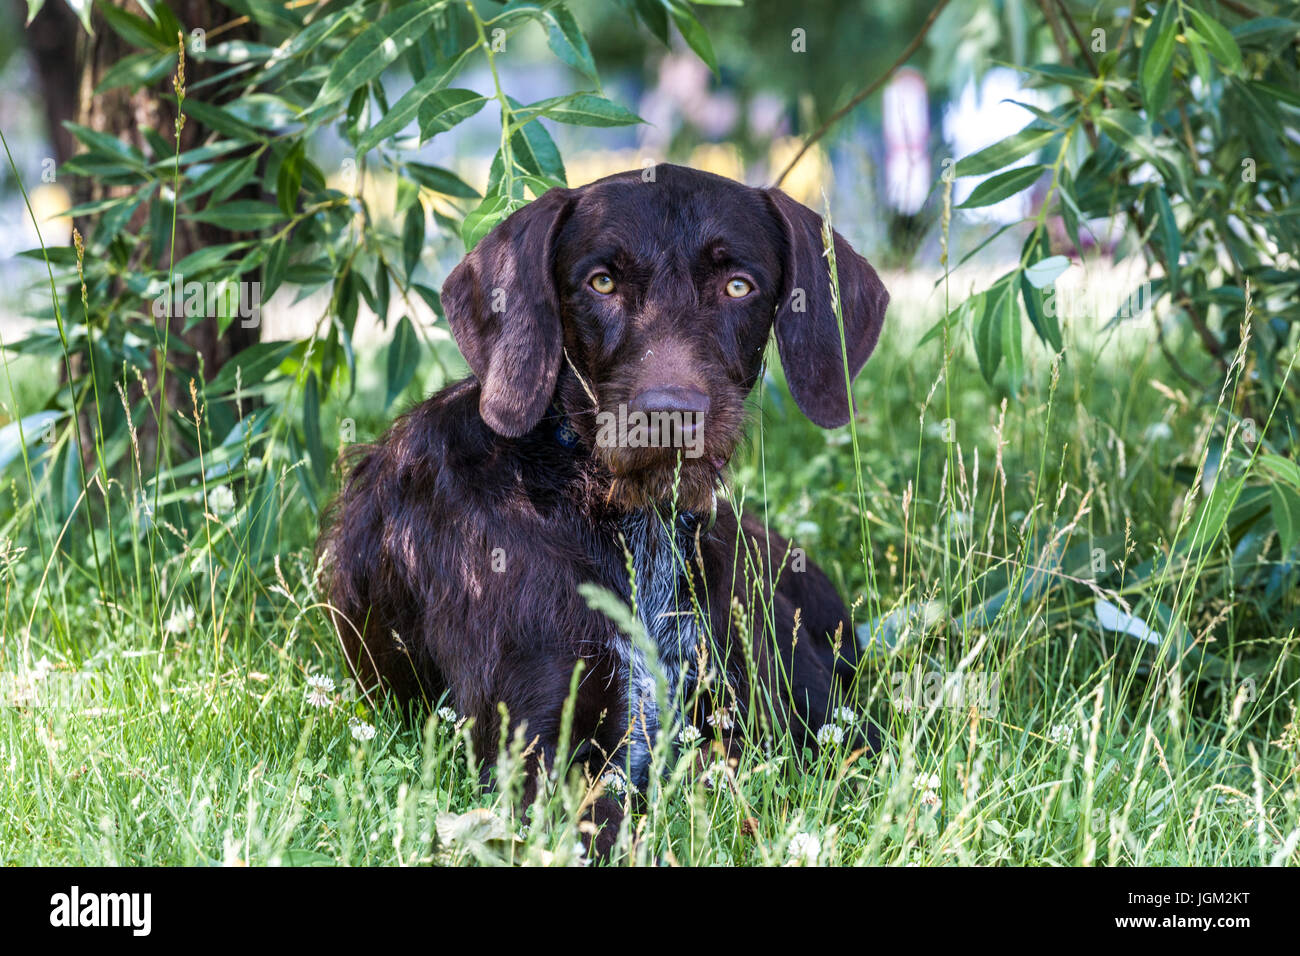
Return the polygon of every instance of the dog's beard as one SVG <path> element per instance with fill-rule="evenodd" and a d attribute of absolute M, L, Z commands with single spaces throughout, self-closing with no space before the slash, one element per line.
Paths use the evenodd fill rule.
<path fill-rule="evenodd" d="M 688 458 L 675 451 L 651 449 L 598 449 L 598 456 L 612 476 L 606 503 L 619 510 L 632 511 L 675 503 L 677 511 L 708 515 L 714 506 L 716 489 L 721 480 L 722 459 Z"/>

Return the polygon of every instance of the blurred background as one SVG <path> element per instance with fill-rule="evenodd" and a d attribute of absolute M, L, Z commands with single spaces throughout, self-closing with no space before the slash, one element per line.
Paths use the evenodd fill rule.
<path fill-rule="evenodd" d="M 932 5 L 826 2 L 802 7 L 774 0 L 748 0 L 743 7 L 696 7 L 716 50 L 716 76 L 675 31 L 666 47 L 615 3 L 579 0 L 570 6 L 588 39 L 608 98 L 637 112 L 644 125 L 596 129 L 542 121 L 558 145 L 571 186 L 660 160 L 686 164 L 759 186 L 772 184 L 795 157 L 804 138 L 815 132 L 859 91 L 881 76 L 923 26 Z M 1028 87 L 1015 65 L 1056 58 L 1033 4 L 1020 0 L 955 0 L 943 8 L 915 54 L 887 85 L 832 126 L 781 180 L 787 192 L 819 211 L 828 207 L 838 230 L 890 277 L 895 322 L 938 312 L 943 161 L 971 153 L 1020 130 L 1051 95 Z M 79 97 L 73 69 L 51 70 L 50 58 L 64 57 L 80 26 L 65 3 L 48 4 L 26 30 L 26 0 L 10 1 L 0 12 L 0 121 L 48 246 L 69 243 L 71 195 L 51 172 L 67 158 L 50 124 Z M 37 245 L 35 231 L 7 163 L 0 175 L 0 329 L 11 338 L 43 304 L 42 263 L 14 256 Z M 983 286 L 994 262 L 1014 261 L 1030 223 L 998 232 L 1034 213 L 1047 183 L 983 209 L 955 212 L 950 237 L 953 263 L 995 235 L 958 277 L 962 296 Z M 524 103 L 563 94 L 586 82 L 549 52 L 542 30 L 514 33 L 497 61 L 504 91 Z M 409 157 L 448 168 L 482 192 L 500 136 L 498 111 L 489 107 Z M 437 284 L 464 251 L 456 236 L 439 234 L 437 201 L 430 210 L 426 264 Z M 319 310 L 315 301 L 295 310 L 283 294 L 265 309 L 270 339 L 292 335 Z M 330 129 L 320 133 L 311 154 L 333 183 L 348 174 L 349 144 Z M 375 168 L 362 188 L 377 215 L 394 206 L 392 174 Z M 481 91 L 493 85 L 482 58 L 457 80 L 457 85 Z M 982 177 L 965 177 L 954 182 L 953 205 L 966 198 Z M 411 81 L 392 75 L 385 80 L 391 104 Z M 1116 8 L 1118 24 L 1128 13 Z"/>

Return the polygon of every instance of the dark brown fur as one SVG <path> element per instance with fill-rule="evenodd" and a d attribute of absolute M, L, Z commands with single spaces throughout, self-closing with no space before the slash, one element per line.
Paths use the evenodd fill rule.
<path fill-rule="evenodd" d="M 364 687 L 382 686 L 402 703 L 448 701 L 473 721 L 473 741 L 486 769 L 494 765 L 501 703 L 533 743 L 533 768 L 547 766 L 559 743 L 561 714 L 576 664 L 582 663 L 570 753 L 596 776 L 628 750 L 627 653 L 611 620 L 589 607 L 578 586 L 591 581 L 629 599 L 625 521 L 639 511 L 684 512 L 672 536 L 685 552 L 671 585 L 694 593 L 705 610 L 701 642 L 714 674 L 711 689 L 685 717 L 709 737 L 709 697 L 726 697 L 740 710 L 750 698 L 748 656 L 767 712 L 806 745 L 854 678 L 857 652 L 848 611 L 819 567 L 791 570 L 787 541 L 718 501 L 716 524 L 706 529 L 713 489 L 743 434 L 747 396 L 761 372 L 764 348 L 774 329 L 792 396 L 812 421 L 831 428 L 849 419 L 842 353 L 817 215 L 775 190 L 759 190 L 681 167 L 658 166 L 651 183 L 630 172 L 575 190 L 553 190 L 506 219 L 450 275 L 442 292 L 450 326 L 473 374 L 416 406 L 355 460 L 322 539 L 329 593 L 349 659 Z M 708 398 L 698 458 L 663 448 L 596 447 L 596 415 L 661 387 L 695 390 Z M 876 343 L 889 297 L 869 264 L 836 236 L 849 371 L 856 375 Z M 620 808 L 607 798 L 593 809 L 602 850 L 612 843 Z M 601 297 L 588 285 L 594 269 L 610 273 L 617 292 Z M 748 278 L 755 291 L 734 300 L 723 289 L 734 274 Z M 741 635 L 735 607 L 744 608 L 753 633 Z"/>

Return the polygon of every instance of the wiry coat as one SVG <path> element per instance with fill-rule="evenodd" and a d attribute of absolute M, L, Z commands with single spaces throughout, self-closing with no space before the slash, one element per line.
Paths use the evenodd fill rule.
<path fill-rule="evenodd" d="M 777 725 L 808 745 L 854 679 L 857 654 L 848 611 L 821 570 L 749 516 L 739 521 L 722 499 L 710 523 L 712 489 L 742 436 L 746 396 L 761 372 L 762 352 L 773 325 L 794 399 L 815 422 L 832 427 L 850 418 L 839 332 L 821 247 L 820 218 L 777 192 L 756 190 L 691 170 L 661 166 L 651 184 L 630 173 L 576 190 L 553 190 L 507 219 L 453 271 L 442 291 L 451 327 L 473 373 L 403 415 L 376 444 L 360 451 L 332 510 L 321 545 L 337 627 L 362 686 L 384 688 L 404 704 L 447 701 L 473 720 L 474 746 L 490 770 L 500 733 L 499 706 L 533 743 L 529 758 L 545 766 L 558 748 L 563 706 L 580 663 L 570 753 L 596 776 L 615 765 L 645 788 L 656 732 L 675 734 L 688 722 L 708 736 L 715 703 L 741 725 L 751 693 Z M 707 397 L 703 452 L 696 460 L 662 449 L 599 447 L 594 416 L 665 384 Z M 856 374 L 876 343 L 888 297 L 870 265 L 836 237 L 847 365 Z M 633 601 L 654 649 L 638 646 L 579 591 L 590 583 Z M 602 850 L 613 840 L 619 807 L 607 799 L 594 807 Z M 617 274 L 617 301 L 587 288 L 593 267 Z M 717 294 L 719 278 L 740 274 L 753 290 L 733 301 Z M 661 670 L 670 690 L 667 713 L 658 707 L 654 676 Z"/>

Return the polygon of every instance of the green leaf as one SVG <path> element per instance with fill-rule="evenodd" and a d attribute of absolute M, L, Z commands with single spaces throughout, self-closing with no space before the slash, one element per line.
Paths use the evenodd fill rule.
<path fill-rule="evenodd" d="M 1005 277 L 981 295 L 973 331 L 975 352 L 980 369 L 986 381 L 991 383 L 1003 357 L 1006 338 L 1003 333 L 1005 314 L 1013 308 L 1013 301 L 1010 292 L 1010 277 Z"/>
<path fill-rule="evenodd" d="M 992 177 L 978 185 L 966 200 L 956 208 L 969 209 L 991 205 L 1018 193 L 1035 183 L 1045 170 L 1044 166 L 1036 164 L 1022 167 L 1017 167 Z"/>
<path fill-rule="evenodd" d="M 479 198 L 479 193 L 452 172 L 440 167 L 413 162 L 408 162 L 404 165 L 409 176 L 421 185 L 443 195 L 469 199 Z"/>
<path fill-rule="evenodd" d="M 241 250 L 250 246 L 250 242 L 241 242 L 222 244 L 202 248 L 186 256 L 174 265 L 173 272 L 178 276 L 193 276 L 215 268 L 224 263 L 226 258 L 230 253 Z"/>
<path fill-rule="evenodd" d="M 412 287 L 415 291 L 438 317 L 444 317 L 444 313 L 438 292 L 424 285 L 415 282 Z"/>
<path fill-rule="evenodd" d="M 328 475 L 329 463 L 325 456 L 320 423 L 320 393 L 316 375 L 313 371 L 307 375 L 304 391 L 302 419 L 303 423 L 305 443 L 316 486 L 322 488 Z"/>
<path fill-rule="evenodd" d="M 473 211 L 466 216 L 461 227 L 461 234 L 467 252 L 472 250 L 483 237 L 508 216 L 512 209 L 511 197 L 498 193 L 492 193 Z"/>
<path fill-rule="evenodd" d="M 637 15 L 652 33 L 666 46 L 670 46 L 670 39 L 668 15 L 662 0 L 631 0 Z"/>
<path fill-rule="evenodd" d="M 1034 288 L 1022 273 L 1020 280 L 1021 296 L 1030 322 L 1040 340 L 1046 343 L 1058 354 L 1064 347 L 1058 318 L 1055 308 L 1048 308 L 1043 293 L 1038 289 Z"/>
<path fill-rule="evenodd" d="M 94 130 L 71 122 L 64 122 L 64 127 L 92 153 L 123 161 L 130 167 L 143 169 L 145 159 L 140 150 L 112 135 Z"/>
<path fill-rule="evenodd" d="M 1242 42 L 1247 40 L 1265 43 L 1290 43 L 1300 32 L 1300 22 L 1289 18 L 1273 16 L 1258 16 L 1234 27 L 1231 32 L 1237 41 Z"/>
<path fill-rule="evenodd" d="M 263 138 L 258 131 L 233 115 L 223 108 L 198 99 L 186 98 L 182 110 L 185 114 L 204 126 L 228 136 L 247 142 L 259 141 Z"/>
<path fill-rule="evenodd" d="M 94 91 L 96 96 L 123 86 L 133 89 L 138 89 L 156 82 L 173 71 L 176 61 L 175 51 L 166 52 L 142 52 L 128 55 L 118 60 L 103 73 Z"/>
<path fill-rule="evenodd" d="M 189 214 L 184 217 L 189 220 L 214 224 L 233 231 L 255 231 L 275 225 L 283 220 L 283 215 L 278 208 L 267 203 L 254 200 L 238 200 L 207 207 L 203 212 Z"/>
<path fill-rule="evenodd" d="M 1283 484 L 1273 484 L 1270 490 L 1272 518 L 1277 529 L 1284 556 L 1290 554 L 1300 540 L 1300 493 Z"/>
<path fill-rule="evenodd" d="M 463 89 L 451 89 L 434 94 L 426 99 L 418 111 L 421 143 L 440 133 L 447 131 L 478 112 L 486 102 L 486 98 L 472 91 Z"/>
<path fill-rule="evenodd" d="M 1184 7 L 1190 15 L 1197 31 L 1204 40 L 1211 54 L 1227 72 L 1237 73 L 1243 65 L 1241 52 L 1234 37 L 1222 24 L 1193 7 Z"/>
<path fill-rule="evenodd" d="M 425 238 L 426 220 L 425 210 L 422 203 L 417 201 L 410 208 L 405 216 L 402 236 L 403 250 L 403 265 L 408 283 L 419 261 Z"/>
<path fill-rule="evenodd" d="M 961 159 L 955 164 L 954 173 L 959 177 L 988 174 L 1003 168 L 1044 146 L 1060 134 L 1060 130 L 1044 127 L 1038 123 L 1032 123 L 1013 135 Z"/>
<path fill-rule="evenodd" d="M 335 61 L 318 95 L 310 108 L 314 112 L 346 96 L 350 97 L 354 90 L 376 78 L 427 30 L 438 11 L 439 5 L 435 3 L 411 3 L 398 8 L 367 28 L 345 48 Z"/>
<path fill-rule="evenodd" d="M 297 205 L 298 196 L 302 183 L 302 165 L 305 155 L 305 141 L 299 140 L 285 157 L 280 166 L 277 177 L 276 197 L 279 207 L 286 216 L 292 216 Z"/>
<path fill-rule="evenodd" d="M 998 317 L 1002 351 L 1006 364 L 1010 389 L 1013 395 L 1019 392 L 1024 376 L 1024 364 L 1022 340 L 1022 326 L 1013 283 L 1008 282 L 1004 300 Z"/>
<path fill-rule="evenodd" d="M 277 55 L 277 48 L 273 45 L 242 40 L 231 40 L 209 47 L 204 57 L 207 61 L 236 64 L 243 64 L 253 62 L 263 62 L 271 59 Z"/>
<path fill-rule="evenodd" d="M 368 84 L 357 88 L 349 100 L 345 113 L 345 128 L 349 139 L 354 143 L 359 141 L 365 130 L 365 125 L 369 116 L 370 91 Z"/>
<path fill-rule="evenodd" d="M 177 51 L 176 37 L 164 38 L 160 36 L 158 27 L 150 21 L 126 11 L 109 3 L 99 3 L 100 12 L 112 30 L 128 43 L 140 48 L 159 50 L 170 47 L 174 55 Z"/>
<path fill-rule="evenodd" d="M 413 119 L 423 114 L 426 101 L 436 96 L 443 97 L 434 101 L 443 104 L 442 110 L 430 106 L 431 117 L 450 108 L 457 107 L 468 110 L 470 104 L 477 100 L 477 106 L 463 115 L 448 116 L 448 122 L 440 129 L 447 129 L 482 108 L 487 98 L 470 90 L 442 90 L 452 75 L 449 71 L 439 75 L 433 75 L 425 77 L 404 93 L 382 116 L 378 123 L 361 136 L 357 144 L 357 152 L 367 152 L 384 139 L 401 132 Z"/>
<path fill-rule="evenodd" d="M 1034 288 L 1041 289 L 1051 284 L 1068 268 L 1070 261 L 1065 255 L 1055 255 L 1040 260 L 1026 267 L 1024 271 L 1024 277 Z"/>
<path fill-rule="evenodd" d="M 518 130 L 510 139 L 515 161 L 527 174 L 562 185 L 566 183 L 567 178 L 560 152 L 549 134 L 540 122 L 530 122 Z M 501 157 L 499 150 L 489 174 L 489 192 L 494 192 L 502 179 Z M 508 100 L 511 109 L 517 111 L 522 108 L 512 100 Z"/>
<path fill-rule="evenodd" d="M 187 199 L 197 197 L 210 188 L 212 192 L 209 203 L 219 203 L 239 191 L 255 178 L 259 157 L 256 153 L 225 164 L 218 168 L 223 170 L 220 174 L 216 174 L 216 169 L 212 170 L 213 177 L 210 181 L 208 173 L 196 180 L 194 191 L 185 195 Z"/>
<path fill-rule="evenodd" d="M 1228 477 L 1221 468 L 1215 476 L 1213 484 L 1200 509 L 1188 540 L 1188 546 L 1194 552 L 1213 543 L 1222 531 L 1237 500 L 1245 484 L 1245 477 Z"/>
<path fill-rule="evenodd" d="M 1178 3 L 1164 3 L 1154 17 L 1143 38 L 1140 54 L 1139 77 L 1143 101 L 1149 117 L 1154 120 L 1162 110 L 1170 90 L 1172 77 L 1172 65 L 1178 37 Z"/>
<path fill-rule="evenodd" d="M 1098 117 L 1097 124 L 1116 144 L 1131 154 L 1152 163 L 1159 168 L 1163 166 L 1165 158 L 1157 145 L 1148 122 L 1138 114 L 1129 110 L 1116 108 L 1103 111 Z"/>
<path fill-rule="evenodd" d="M 686 4 L 680 0 L 664 0 L 672 18 L 687 43 L 716 76 L 719 72 L 715 52 L 705 29 Z"/>
<path fill-rule="evenodd" d="M 234 391 L 237 372 L 241 387 L 247 390 L 260 383 L 289 357 L 297 347 L 297 342 L 276 341 L 256 343 L 233 356 L 223 366 L 207 387 L 208 394 L 221 397 Z"/>
<path fill-rule="evenodd" d="M 288 239 L 273 243 L 268 251 L 264 269 L 262 296 L 263 301 L 269 301 L 283 281 L 286 269 L 288 254 Z"/>
<path fill-rule="evenodd" d="M 545 12 L 548 20 L 548 45 L 558 58 L 563 62 L 587 76 L 594 83 L 599 84 L 599 77 L 589 46 L 574 17 L 567 7 L 561 3 Z"/>
<path fill-rule="evenodd" d="M 572 125 L 607 127 L 633 125 L 644 122 L 637 114 L 598 95 L 587 93 L 578 93 L 532 104 L 516 114 L 527 120 L 541 114 L 554 121 Z"/>
<path fill-rule="evenodd" d="M 1208 88 L 1213 79 L 1211 72 L 1210 61 L 1205 50 L 1205 41 L 1195 29 L 1189 28 L 1185 30 L 1184 35 L 1194 68 L 1201 82 Z"/>
<path fill-rule="evenodd" d="M 1151 193 L 1156 229 L 1155 238 L 1164 253 L 1168 269 L 1169 288 L 1172 293 L 1177 294 L 1182 244 L 1181 234 L 1166 191 L 1162 186 L 1156 186 Z"/>
<path fill-rule="evenodd" d="M 89 202 L 72 207 L 62 214 L 70 219 L 97 215 L 127 202 L 133 197 L 129 195 L 123 195 Z"/>
<path fill-rule="evenodd" d="M 302 115 L 301 110 L 297 107 L 280 97 L 264 93 L 252 93 L 241 97 L 225 105 L 226 113 L 237 120 L 257 129 L 277 130 L 299 121 Z"/>
<path fill-rule="evenodd" d="M 92 0 L 67 0 L 68 5 L 76 14 L 86 32 L 93 35 L 93 30 L 91 24 L 91 20 Z"/>
<path fill-rule="evenodd" d="M 1255 464 L 1257 468 L 1268 472 L 1300 493 L 1300 465 L 1280 455 L 1266 452 L 1262 452 L 1255 458 Z"/>
<path fill-rule="evenodd" d="M 373 311 L 383 327 L 387 327 L 391 296 L 391 282 L 388 268 L 386 262 L 381 258 L 377 257 L 373 281 L 374 292 L 371 304 Z"/>
<path fill-rule="evenodd" d="M 393 340 L 388 346 L 387 363 L 387 377 L 385 409 L 391 406 L 394 401 L 406 388 L 412 380 L 420 359 L 420 344 L 413 325 L 409 317 L 403 316 L 395 330 Z"/>

